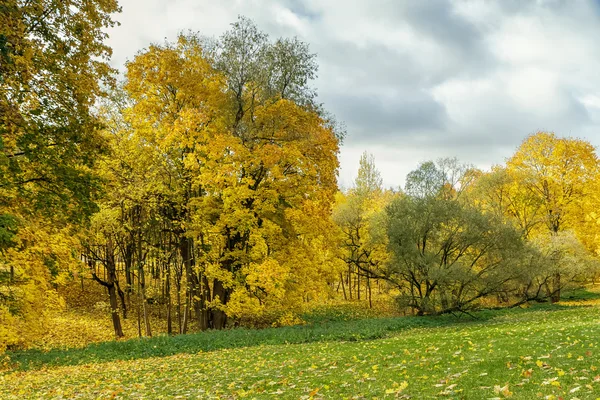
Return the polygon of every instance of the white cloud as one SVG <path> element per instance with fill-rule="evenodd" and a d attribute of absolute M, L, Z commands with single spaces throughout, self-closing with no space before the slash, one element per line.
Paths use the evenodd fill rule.
<path fill-rule="evenodd" d="M 348 187 L 355 175 L 360 154 L 365 150 L 372 152 L 387 186 L 403 185 L 405 175 L 422 161 L 452 155 L 481 167 L 501 162 L 512 153 L 526 135 L 539 129 L 552 130 L 558 134 L 580 136 L 600 146 L 600 56 L 595 38 L 600 37 L 600 8 L 594 0 L 539 0 L 535 2 L 471 0 L 438 1 L 386 0 L 361 1 L 321 0 L 180 0 L 167 2 L 158 0 L 122 0 L 123 13 L 116 18 L 123 24 L 111 30 L 109 43 L 114 49 L 114 65 L 122 69 L 124 61 L 152 42 L 174 39 L 179 31 L 191 29 L 209 36 L 219 36 L 240 13 L 251 18 L 271 36 L 299 36 L 317 53 L 320 66 L 319 77 L 314 83 L 327 107 L 348 124 L 348 136 L 342 149 L 340 182 Z"/>

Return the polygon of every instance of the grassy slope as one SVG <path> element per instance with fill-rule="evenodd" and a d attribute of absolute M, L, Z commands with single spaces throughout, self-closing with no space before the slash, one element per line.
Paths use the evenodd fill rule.
<path fill-rule="evenodd" d="M 85 398 L 177 398 L 271 398 L 278 394 L 282 398 L 395 398 L 405 396 L 417 399 L 445 397 L 474 399 L 505 398 L 533 399 L 538 398 L 593 399 L 600 397 L 600 309 L 593 299 L 584 306 L 538 308 L 480 313 L 477 321 L 450 318 L 388 319 L 361 321 L 334 321 L 320 326 L 248 331 L 215 332 L 171 338 L 158 338 L 143 342 L 135 341 L 97 345 L 84 349 L 45 354 L 30 352 L 10 354 L 14 360 L 21 362 L 22 369 L 28 366 L 42 370 L 10 372 L 0 376 L 0 398 L 70 398 L 77 394 Z"/>

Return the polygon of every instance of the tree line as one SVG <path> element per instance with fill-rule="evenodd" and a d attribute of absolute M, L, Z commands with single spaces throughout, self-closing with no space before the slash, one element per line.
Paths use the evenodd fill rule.
<path fill-rule="evenodd" d="M 552 133 L 538 132 L 527 137 L 505 165 L 498 165 L 486 172 L 452 159 L 424 162 L 407 176 L 404 193 L 384 190 L 373 159 L 366 153 L 361 156 L 359 174 L 353 189 L 339 195 L 333 217 L 341 232 L 342 256 L 349 269 L 339 278 L 360 291 L 360 277 L 365 281 L 368 288 L 372 279 L 380 280 L 395 290 L 397 303 L 418 315 L 438 313 L 465 312 L 493 300 L 495 305 L 514 306 L 533 301 L 559 301 L 564 287 L 592 282 L 599 272 L 599 222 L 597 212 L 599 205 L 599 163 L 594 147 L 584 140 L 558 137 Z"/>
<path fill-rule="evenodd" d="M 181 33 L 176 41 L 148 46 L 127 63 L 123 81 L 109 65 L 110 49 L 103 43 L 118 6 L 114 0 L 77 2 L 11 0 L 2 7 L 0 34 L 0 129 L 2 136 L 0 159 L 0 348 L 25 346 L 42 332 L 45 319 L 65 305 L 57 290 L 86 279 L 104 289 L 116 338 L 124 336 L 122 318 L 136 318 L 139 336 L 153 336 L 153 319 L 165 320 L 167 334 L 245 325 L 284 323 L 308 306 L 337 298 L 373 305 L 373 291 L 389 293 L 399 308 L 418 314 L 465 312 L 493 300 L 508 306 L 535 300 L 559 301 L 562 288 L 574 282 L 582 282 L 597 274 L 598 237 L 598 160 L 593 146 L 580 139 L 564 139 L 542 132 L 528 137 L 506 164 L 485 172 L 451 158 L 423 163 L 408 175 L 404 190 L 385 190 L 372 156 L 363 154 L 354 186 L 343 193 L 337 189 L 338 151 L 346 131 L 318 101 L 311 83 L 319 71 L 315 55 L 298 38 L 270 38 L 242 16 L 220 37 L 212 40 L 197 33 Z"/>

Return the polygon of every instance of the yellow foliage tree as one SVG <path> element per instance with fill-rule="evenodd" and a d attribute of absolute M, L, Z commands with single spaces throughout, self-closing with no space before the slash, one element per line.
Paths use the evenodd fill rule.
<path fill-rule="evenodd" d="M 532 238 L 547 235 L 556 236 L 560 234 L 571 232 L 590 250 L 594 250 L 598 230 L 593 217 L 594 210 L 598 207 L 596 190 L 599 168 L 598 158 L 592 145 L 584 140 L 569 138 L 559 138 L 554 133 L 539 132 L 526 138 L 516 152 L 507 162 L 506 171 L 495 171 L 496 179 L 504 180 L 501 185 L 495 185 L 496 198 L 502 193 L 505 210 L 518 222 L 527 237 Z M 546 290 L 552 301 L 560 301 L 560 292 L 565 283 L 561 278 L 560 268 L 555 268 L 552 278 L 543 279 Z M 564 243 L 559 240 L 537 240 L 541 243 Z"/>
<path fill-rule="evenodd" d="M 333 219 L 339 230 L 339 241 L 341 245 L 338 256 L 345 262 L 347 269 L 344 273 L 340 273 L 340 278 L 345 298 L 361 300 L 361 277 L 369 305 L 372 308 L 372 284 L 374 279 L 388 279 L 385 266 L 389 260 L 388 243 L 383 216 L 383 212 L 394 197 L 393 193 L 382 188 L 382 182 L 379 171 L 376 169 L 373 156 L 365 152 L 360 159 L 358 174 L 353 188 L 346 193 L 338 193 Z"/>
<path fill-rule="evenodd" d="M 302 43 L 281 41 L 271 46 L 249 21 L 241 19 L 222 40 L 222 46 L 216 55 L 205 51 L 199 38 L 194 35 L 179 36 L 178 43 L 152 46 L 129 63 L 125 88 L 132 105 L 123 111 L 124 120 L 166 172 L 160 179 L 168 182 L 170 207 L 176 209 L 179 254 L 185 267 L 187 289 L 185 318 L 193 310 L 200 329 L 225 327 L 229 315 L 237 319 L 263 313 L 274 308 L 287 309 L 304 294 L 316 292 L 330 275 L 327 270 L 331 264 L 327 240 L 327 222 L 336 187 L 338 139 L 329 122 L 310 101 L 310 94 L 300 86 L 302 79 L 287 76 L 285 65 L 290 59 L 272 56 L 280 51 L 295 52 L 303 57 L 290 58 L 299 65 L 313 62 Z M 252 53 L 253 45 L 266 57 L 242 57 Z M 252 46 L 240 39 L 240 35 L 247 35 Z"/>
<path fill-rule="evenodd" d="M 0 239 L 0 350 L 7 346 L 25 346 L 40 328 L 46 311 L 59 305 L 53 286 L 59 284 L 77 259 L 72 251 L 77 248 L 71 228 L 85 220 L 96 209 L 94 201 L 98 193 L 98 180 L 92 169 L 94 160 L 104 146 L 99 130 L 100 124 L 92 110 L 97 99 L 103 96 L 102 85 L 112 85 L 112 70 L 108 64 L 111 49 L 103 43 L 106 36 L 104 29 L 114 25 L 111 14 L 120 10 L 115 0 L 78 0 L 66 2 L 57 0 L 2 1 L 0 18 Z"/>
<path fill-rule="evenodd" d="M 546 228 L 538 227 L 537 232 L 548 231 L 553 233 L 576 228 L 583 218 L 582 212 L 584 199 L 592 192 L 592 185 L 598 176 L 598 158 L 592 145 L 584 140 L 569 138 L 560 138 L 551 133 L 539 132 L 528 137 L 521 145 L 517 151 L 507 162 L 507 168 L 519 181 L 521 187 L 539 200 L 539 205 L 543 212 L 542 219 Z"/>

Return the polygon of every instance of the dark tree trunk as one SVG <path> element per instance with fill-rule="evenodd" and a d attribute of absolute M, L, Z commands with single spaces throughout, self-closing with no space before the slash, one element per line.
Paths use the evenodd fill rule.
<path fill-rule="evenodd" d="M 184 307 L 183 316 L 183 321 L 181 331 L 182 335 L 187 333 L 189 317 L 190 313 L 190 301 L 191 293 L 188 291 L 186 294 L 186 302 Z"/>
<path fill-rule="evenodd" d="M 88 258 L 88 265 L 92 274 L 93 279 L 106 288 L 109 295 L 109 302 L 111 310 L 111 316 L 116 337 L 119 338 L 124 336 L 119 315 L 117 293 L 118 283 L 117 279 L 115 258 L 112 240 L 109 239 L 104 247 L 104 254 L 100 255 L 101 252 L 95 253 L 89 248 L 90 255 Z M 92 259 L 100 261 L 104 267 L 104 272 L 105 280 L 99 278 L 96 272 L 95 263 Z"/>
<path fill-rule="evenodd" d="M 145 332 L 148 337 L 152 337 L 151 324 L 150 326 L 148 307 L 146 299 L 146 285 L 145 278 L 144 257 L 142 251 L 142 234 L 143 233 L 139 232 L 138 237 L 137 250 L 138 274 L 138 278 L 140 290 L 140 297 L 143 314 L 144 325 L 145 327 Z"/>
<path fill-rule="evenodd" d="M 373 308 L 372 303 L 372 297 L 371 280 L 369 274 L 367 274 L 367 278 L 366 276 L 367 282 L 368 296 L 369 308 Z"/>
<path fill-rule="evenodd" d="M 168 335 L 172 335 L 172 317 L 171 313 L 172 309 L 171 290 L 171 275 L 170 264 L 167 262 L 165 265 L 166 270 L 164 288 L 164 295 L 167 302 L 166 306 L 167 330 Z"/>
<path fill-rule="evenodd" d="M 208 280 L 204 274 L 202 277 L 201 290 L 202 294 L 201 297 L 201 301 L 200 328 L 202 330 L 207 330 L 210 326 L 210 312 L 205 304 L 211 297 L 211 293 Z"/>
<path fill-rule="evenodd" d="M 180 243 L 180 251 L 183 261 L 186 273 L 187 283 L 187 290 L 189 294 L 187 297 L 186 310 L 189 314 L 193 308 L 199 330 L 206 330 L 209 325 L 207 316 L 208 314 L 205 305 L 208 285 L 204 284 L 204 278 L 202 282 L 203 289 L 201 288 L 200 279 L 198 275 L 194 269 L 195 265 L 195 260 L 193 252 L 193 240 L 188 238 L 183 238 Z M 187 322 L 187 312 L 184 316 L 184 322 Z M 187 323 L 183 325 L 187 327 Z"/>
<path fill-rule="evenodd" d="M 344 282 L 345 277 L 344 279 L 343 273 L 340 273 L 341 284 L 343 292 L 344 300 L 345 300 L 349 299 L 347 297 L 346 290 Z"/>
<path fill-rule="evenodd" d="M 177 311 L 178 329 L 180 334 L 183 333 L 182 327 L 181 304 L 181 275 L 177 273 L 176 280 L 176 291 Z"/>
<path fill-rule="evenodd" d="M 118 311 L 117 292 L 114 283 L 107 286 L 109 294 L 109 299 L 111 310 L 112 320 L 116 338 L 117 337 L 123 337 L 124 335 L 122 328 Z"/>
<path fill-rule="evenodd" d="M 129 294 L 133 289 L 132 269 L 133 263 L 133 256 L 134 246 L 132 242 L 125 244 L 124 258 L 125 270 L 126 285 L 125 292 Z"/>
<path fill-rule="evenodd" d="M 125 294 L 121 289 L 119 284 L 118 281 L 115 281 L 117 292 L 118 295 L 121 301 L 123 319 L 127 319 L 127 307 L 125 298 Z"/>
<path fill-rule="evenodd" d="M 550 298 L 551 302 L 554 303 L 559 302 L 561 298 L 561 276 L 559 272 L 558 272 L 553 276 L 552 289 L 553 289 Z"/>
<path fill-rule="evenodd" d="M 353 286 L 351 270 L 351 266 L 349 266 L 347 274 L 347 283 L 349 294 L 349 299 L 351 300 L 353 299 L 352 294 L 352 286 Z"/>
<path fill-rule="evenodd" d="M 222 304 L 227 304 L 230 294 L 230 290 L 224 287 L 221 281 L 215 278 L 213 286 L 213 301 L 218 297 Z M 225 312 L 221 310 L 217 309 L 211 309 L 212 324 L 212 328 L 217 329 L 225 329 L 227 322 L 227 316 Z"/>

